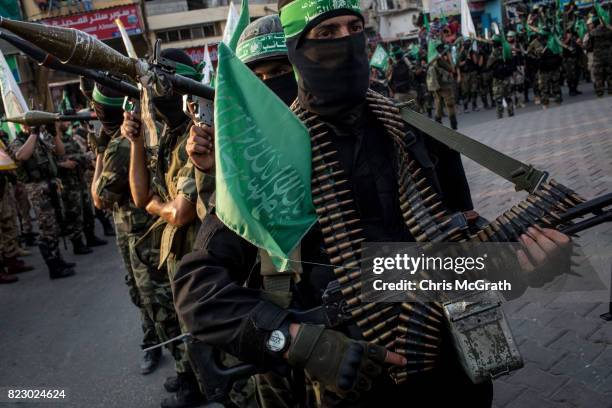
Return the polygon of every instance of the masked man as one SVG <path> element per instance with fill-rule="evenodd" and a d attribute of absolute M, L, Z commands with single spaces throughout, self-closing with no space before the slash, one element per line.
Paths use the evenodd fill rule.
<path fill-rule="evenodd" d="M 351 332 L 343 325 L 330 329 L 320 325 L 299 322 L 296 312 L 319 306 L 328 284 L 348 284 L 341 288 L 349 293 L 355 277 L 347 275 L 337 281 L 333 269 L 341 272 L 357 259 L 353 240 L 406 242 L 415 240 L 403 217 L 398 182 L 402 181 L 391 164 L 397 161 L 400 168 L 408 168 L 407 155 L 414 159 L 432 187 L 442 195 L 443 205 L 451 211 L 466 211 L 472 206 L 459 158 L 440 147 L 426 146 L 422 135 L 412 131 L 408 124 L 387 120 L 386 99 L 368 90 L 369 71 L 363 18 L 357 1 L 337 3 L 299 0 L 278 5 L 290 56 L 298 81 L 298 101 L 292 107 L 311 132 L 312 154 L 314 203 L 319 221 L 300 242 L 302 271 L 299 281 L 272 273 L 257 262 L 258 250 L 221 223 L 212 209 L 203 222 L 194 253 L 185 256 L 173 283 L 177 311 L 191 333 L 202 341 L 224 350 L 264 371 L 278 371 L 296 380 L 302 372 L 317 385 L 322 406 L 374 406 L 384 400 L 387 406 L 444 406 L 448 404 L 474 407 L 491 406 L 492 388 L 490 381 L 474 386 L 462 371 L 447 338 L 442 342 L 444 351 L 438 366 L 426 372 L 416 374 L 402 385 L 396 385 L 387 374 L 381 375 L 384 367 L 406 368 L 407 358 L 366 341 L 365 333 Z M 351 226 L 350 240 L 339 243 L 336 239 L 346 226 Z M 456 183 L 463 178 L 462 190 L 451 193 L 447 183 Z M 541 239 L 565 239 L 550 231 L 541 232 Z M 335 201 L 333 192 L 336 185 L 342 185 L 342 200 Z M 438 166 L 431 159 L 435 153 Z"/>

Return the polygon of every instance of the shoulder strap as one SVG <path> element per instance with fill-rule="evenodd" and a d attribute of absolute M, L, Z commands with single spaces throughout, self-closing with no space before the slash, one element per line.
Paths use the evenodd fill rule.
<path fill-rule="evenodd" d="M 532 193 L 537 190 L 541 183 L 546 180 L 548 173 L 537 169 L 530 165 L 525 164 L 511 157 L 465 135 L 442 125 L 406 107 L 401 107 L 401 116 L 407 123 L 418 129 L 428 136 L 471 159 L 482 166 L 514 184 L 516 191 L 524 190 Z"/>

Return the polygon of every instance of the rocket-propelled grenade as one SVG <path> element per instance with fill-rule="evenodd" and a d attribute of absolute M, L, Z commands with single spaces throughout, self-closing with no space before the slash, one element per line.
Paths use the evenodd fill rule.
<path fill-rule="evenodd" d="M 125 75 L 137 81 L 139 76 L 156 67 L 142 60 L 132 59 L 115 50 L 87 33 L 70 28 L 65 28 L 12 20 L 0 17 L 0 27 L 9 31 L 32 43 L 58 58 L 63 63 L 85 67 L 90 69 L 106 71 L 119 75 Z M 186 94 L 191 94 L 208 99 L 214 99 L 214 89 L 190 78 L 169 74 L 168 78 L 177 93 Z"/>
<path fill-rule="evenodd" d="M 94 120 L 97 118 L 89 114 L 85 114 L 63 115 L 58 113 L 54 113 L 42 111 L 33 110 L 27 112 L 23 115 L 15 117 L 1 119 L 4 121 L 16 123 L 31 126 L 37 126 L 47 124 L 51 124 L 60 121 L 85 121 Z"/>
<path fill-rule="evenodd" d="M 123 93 L 131 97 L 139 98 L 139 89 L 134 85 L 102 72 L 69 64 L 63 64 L 54 56 L 25 40 L 15 35 L 5 31 L 0 31 L 0 38 L 10 43 L 34 60 L 39 64 L 55 70 L 67 72 L 85 77 Z"/>

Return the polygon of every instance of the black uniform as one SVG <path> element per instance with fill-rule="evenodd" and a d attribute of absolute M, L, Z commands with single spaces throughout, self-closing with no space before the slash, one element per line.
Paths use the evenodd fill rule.
<path fill-rule="evenodd" d="M 257 249 L 223 225 L 213 213 L 204 219 L 196 241 L 195 251 L 185 257 L 173 282 L 173 289 L 178 313 L 190 332 L 200 340 L 229 352 L 243 361 L 286 372 L 288 365 L 265 351 L 265 342 L 270 331 L 280 326 L 285 319 L 293 320 L 290 311 L 263 299 L 257 263 Z M 399 206 L 396 177 L 392 166 L 393 144 L 375 118 L 366 112 L 361 117 L 362 122 L 346 132 L 329 125 L 334 130 L 333 143 L 346 176 L 368 241 L 414 241 L 404 223 Z M 381 377 L 358 404 L 338 401 L 334 395 L 326 392 L 323 396 L 325 406 L 369 406 L 380 402 L 380 393 L 384 393 L 386 405 L 410 402 L 438 406 L 448 400 L 463 406 L 490 406 L 492 398 L 491 382 L 476 386 L 472 384 L 460 368 L 449 341 L 445 341 L 441 368 L 416 377 L 406 385 L 394 386 L 387 377 Z M 445 206 L 452 210 L 466 211 L 472 208 L 469 190 L 458 154 L 436 143 L 425 143 L 423 136 L 408 133 L 407 138 L 416 142 L 410 146 L 411 157 L 419 162 L 432 186 L 440 192 Z M 302 273 L 300 282 L 294 285 L 292 309 L 303 310 L 320 305 L 322 292 L 335 277 L 331 268 L 323 265 L 331 263 L 323 250 L 320 228 L 316 224 L 303 239 L 301 245 Z M 448 393 L 437 393 L 440 385 L 448 389 Z"/>

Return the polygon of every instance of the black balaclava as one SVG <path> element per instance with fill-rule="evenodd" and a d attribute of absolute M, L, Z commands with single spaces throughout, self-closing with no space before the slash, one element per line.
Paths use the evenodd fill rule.
<path fill-rule="evenodd" d="M 287 106 L 290 106 L 296 98 L 298 94 L 297 82 L 296 81 L 294 72 L 289 72 L 263 81 Z"/>
<path fill-rule="evenodd" d="M 105 98 L 96 98 L 96 95 L 92 96 L 92 104 L 98 120 L 99 120 L 104 130 L 109 134 L 114 133 L 121 125 L 123 121 L 123 109 L 120 103 L 124 96 L 119 92 L 106 86 L 96 83 L 94 87 L 98 90 L 93 93 L 98 93 L 109 99 L 108 100 L 113 103 L 103 103 L 101 100 Z"/>
<path fill-rule="evenodd" d="M 338 124 L 352 126 L 357 123 L 362 114 L 366 94 L 369 87 L 370 68 L 366 48 L 366 38 L 364 32 L 336 39 L 325 40 L 307 39 L 306 35 L 310 29 L 326 19 L 343 15 L 354 15 L 364 18 L 360 15 L 347 9 L 339 9 L 325 13 L 310 21 L 300 35 L 287 39 L 289 59 L 293 65 L 297 75 L 298 83 L 298 97 L 302 107 L 331 121 Z"/>
<path fill-rule="evenodd" d="M 172 129 L 182 124 L 186 121 L 187 117 L 182 109 L 182 96 L 173 92 L 173 94 L 153 97 L 153 102 L 155 106 L 157 116 Z M 173 48 L 169 48 L 161 51 L 161 57 L 183 64 L 190 66 L 194 66 L 190 57 L 182 50 Z"/>

